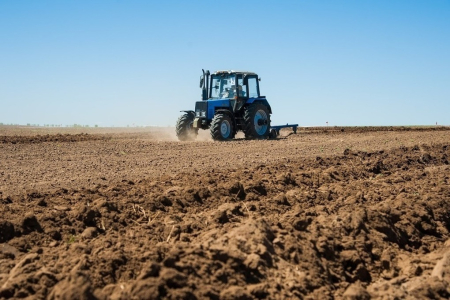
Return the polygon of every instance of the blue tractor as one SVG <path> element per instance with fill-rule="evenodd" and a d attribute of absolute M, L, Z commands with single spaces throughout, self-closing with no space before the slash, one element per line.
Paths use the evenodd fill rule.
<path fill-rule="evenodd" d="M 176 133 L 179 140 L 183 141 L 195 139 L 199 129 L 209 129 L 213 139 L 221 141 L 226 140 L 233 139 L 238 131 L 243 131 L 247 139 L 266 139 L 271 135 L 270 116 L 272 112 L 271 108 L 265 96 L 260 95 L 259 83 L 260 79 L 256 73 L 243 71 L 237 71 L 229 70 L 212 73 L 202 70 L 203 74 L 200 78 L 200 87 L 202 90 L 202 101 L 197 101 L 195 107 L 195 111 L 187 110 L 178 118 L 176 126 Z"/>

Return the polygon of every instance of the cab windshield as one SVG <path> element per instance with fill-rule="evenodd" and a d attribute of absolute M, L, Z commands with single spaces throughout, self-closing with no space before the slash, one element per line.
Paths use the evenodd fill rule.
<path fill-rule="evenodd" d="M 242 86 L 242 75 L 230 74 L 220 74 L 216 75 L 212 75 L 212 80 L 210 98 L 213 99 L 219 99 L 234 98 L 239 91 L 239 97 L 245 97 L 245 87 Z M 236 86 L 236 77 L 238 77 L 238 83 Z"/>

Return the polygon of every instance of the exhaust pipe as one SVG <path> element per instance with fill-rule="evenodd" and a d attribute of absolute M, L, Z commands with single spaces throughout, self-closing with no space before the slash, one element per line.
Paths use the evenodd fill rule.
<path fill-rule="evenodd" d="M 205 77 L 206 85 L 206 98 L 205 100 L 209 99 L 209 89 L 210 73 L 208 69 L 206 72 L 206 79 Z"/>
<path fill-rule="evenodd" d="M 205 77 L 205 73 L 204 69 L 202 69 L 203 75 L 201 77 L 200 86 L 202 89 L 202 100 L 206 100 L 207 98 L 207 91 L 205 87 L 205 82 L 206 78 Z"/>

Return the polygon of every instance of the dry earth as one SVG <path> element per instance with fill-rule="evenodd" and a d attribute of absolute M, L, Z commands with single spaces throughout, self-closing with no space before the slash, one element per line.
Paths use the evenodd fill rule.
<path fill-rule="evenodd" d="M 106 129 L 26 128 L 1 126 L 0 134 L 0 299 L 18 298 L 41 299 L 280 299 L 293 298 L 316 299 L 447 299 L 450 295 L 450 131 L 448 127 L 359 127 L 301 128 L 296 136 L 286 130 L 278 140 L 212 142 L 205 131 L 196 142 L 176 142 L 171 128 Z"/>

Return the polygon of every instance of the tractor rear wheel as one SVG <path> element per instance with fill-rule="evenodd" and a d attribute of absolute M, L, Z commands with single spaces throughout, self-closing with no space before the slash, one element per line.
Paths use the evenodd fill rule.
<path fill-rule="evenodd" d="M 234 138 L 233 124 L 231 119 L 227 114 L 219 113 L 214 116 L 211 123 L 210 130 L 211 137 L 215 140 L 226 140 Z"/>
<path fill-rule="evenodd" d="M 244 116 L 244 121 L 245 125 L 244 129 L 245 137 L 251 139 L 259 139 L 268 138 L 270 130 L 270 115 L 268 110 L 266 106 L 262 104 L 256 103 L 258 104 L 253 104 L 246 108 Z"/>
<path fill-rule="evenodd" d="M 195 140 L 195 137 L 196 139 L 198 133 L 198 129 L 194 129 L 193 126 L 194 119 L 194 115 L 189 113 L 184 114 L 178 118 L 176 126 L 176 134 L 178 138 L 180 141 L 184 141 Z"/>

